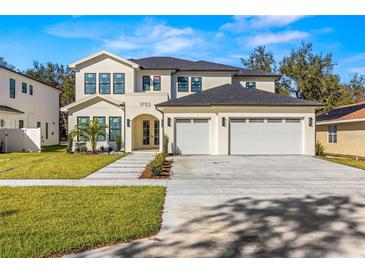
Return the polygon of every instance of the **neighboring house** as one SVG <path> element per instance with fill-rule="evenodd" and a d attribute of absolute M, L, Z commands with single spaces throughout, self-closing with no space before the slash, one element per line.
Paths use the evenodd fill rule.
<path fill-rule="evenodd" d="M 75 62 L 68 66 L 76 72 L 76 102 L 62 108 L 69 116 L 69 129 L 73 129 L 78 124 L 95 118 L 108 125 L 107 138 L 100 138 L 99 146 L 115 146 L 116 136 L 121 135 L 126 152 L 143 149 L 162 149 L 163 135 L 169 136 L 168 152 L 186 154 L 296 154 L 315 155 L 315 110 L 319 104 L 286 96 L 275 94 L 275 82 L 280 76 L 260 71 L 255 71 L 204 61 L 191 61 L 169 57 L 153 57 L 138 59 L 126 59 L 108 52 L 102 51 Z"/>
<path fill-rule="evenodd" d="M 42 145 L 54 145 L 59 143 L 59 102 L 60 90 L 51 86 L 33 79 L 21 73 L 2 67 L 0 67 L 0 129 L 39 128 L 41 128 Z"/>
<path fill-rule="evenodd" d="M 316 137 L 317 141 L 324 145 L 326 153 L 333 154 L 355 156 L 365 157 L 365 101 L 360 103 L 338 107 L 332 110 L 317 116 L 316 131 Z"/>

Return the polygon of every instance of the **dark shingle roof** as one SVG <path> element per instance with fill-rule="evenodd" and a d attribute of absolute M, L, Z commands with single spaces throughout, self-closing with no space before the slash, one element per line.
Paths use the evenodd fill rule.
<path fill-rule="evenodd" d="M 25 113 L 21 111 L 13 108 L 2 105 L 0 105 L 0 111 L 3 111 L 17 113 L 22 114 Z"/>
<path fill-rule="evenodd" d="M 135 63 L 139 65 L 143 69 L 167 69 L 183 71 L 229 71 L 236 72 L 234 76 L 244 76 L 267 77 L 275 77 L 279 78 L 281 76 L 273 73 L 269 73 L 262 71 L 246 69 L 233 66 L 226 65 L 207 61 L 193 61 L 172 57 L 145 57 L 147 58 L 135 59 L 129 59 L 130 61 Z"/>
<path fill-rule="evenodd" d="M 321 114 L 317 116 L 316 120 L 318 121 L 316 122 L 321 122 L 335 120 L 345 120 L 363 118 L 364 116 L 365 106 L 365 102 L 360 103 L 344 106 L 339 107 L 327 112 Z"/>
<path fill-rule="evenodd" d="M 197 93 L 164 102 L 156 105 L 159 106 L 200 106 L 223 105 L 269 105 L 276 106 L 274 105 L 291 106 L 321 106 L 321 104 L 314 102 L 304 100 L 265 91 L 256 89 L 248 89 L 238 85 L 227 84 L 220 86 Z"/>
<path fill-rule="evenodd" d="M 138 64 L 144 69 L 169 69 L 190 71 L 193 70 L 203 70 L 224 71 L 235 71 L 239 70 L 239 68 L 221 64 L 204 61 L 191 61 L 178 58 L 170 57 L 146 57 L 148 58 L 134 59 L 128 59 L 131 61 Z"/>
<path fill-rule="evenodd" d="M 235 76 L 250 76 L 265 77 L 263 76 L 271 77 L 275 77 L 280 78 L 281 76 L 281 75 L 273 73 L 268 73 L 263 71 L 253 70 L 248 69 L 240 68 L 238 72 L 237 72 Z"/>

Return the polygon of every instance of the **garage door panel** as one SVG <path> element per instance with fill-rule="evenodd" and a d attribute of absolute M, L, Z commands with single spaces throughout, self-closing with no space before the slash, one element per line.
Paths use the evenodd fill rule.
<path fill-rule="evenodd" d="M 298 119 L 268 118 L 262 119 L 258 119 L 237 119 L 231 120 L 230 129 L 230 153 L 233 154 L 303 154 L 303 137 L 302 120 Z"/>
<path fill-rule="evenodd" d="M 210 154 L 210 119 L 205 119 L 198 118 L 196 119 L 176 119 L 175 137 L 175 141 L 176 145 L 175 149 L 178 154 Z"/>

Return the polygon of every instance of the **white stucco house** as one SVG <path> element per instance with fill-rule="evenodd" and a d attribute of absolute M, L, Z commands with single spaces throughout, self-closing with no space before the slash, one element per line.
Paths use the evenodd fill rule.
<path fill-rule="evenodd" d="M 36 80 L 16 71 L 4 67 L 0 67 L 0 130 L 8 129 L 10 133 L 12 129 L 27 129 L 40 128 L 41 145 L 43 146 L 59 144 L 59 99 L 61 90 Z M 15 143 L 14 137 L 9 139 Z"/>
<path fill-rule="evenodd" d="M 106 51 L 101 51 L 86 57 L 69 65 L 76 73 L 76 101 L 60 110 L 68 113 L 69 129 L 73 129 L 77 124 L 95 118 L 108 125 L 107 137 L 99 142 L 99 146 L 115 146 L 116 136 L 120 135 L 123 141 L 125 151 L 130 152 L 135 150 L 152 149 L 162 149 L 163 135 L 169 136 L 169 152 L 183 154 L 294 154 L 315 155 L 315 110 L 319 104 L 275 93 L 275 82 L 281 76 L 260 71 L 255 71 L 204 61 L 192 61 L 169 57 L 151 57 L 139 59 L 126 59 Z"/>

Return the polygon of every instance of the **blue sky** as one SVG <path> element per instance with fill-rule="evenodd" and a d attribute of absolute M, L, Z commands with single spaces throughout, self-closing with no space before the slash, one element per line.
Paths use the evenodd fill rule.
<path fill-rule="evenodd" d="M 316 53 L 332 53 L 337 65 L 335 69 L 344 81 L 348 81 L 350 75 L 355 72 L 365 75 L 365 37 L 362 29 L 365 24 L 365 16 L 222 16 L 0 16 L 0 54 L 10 63 L 22 70 L 31 66 L 33 60 L 56 62 L 64 64 L 68 64 L 94 52 L 104 49 L 128 58 L 136 58 L 154 55 L 163 56 L 172 56 L 196 60 L 208 60 L 233 65 L 240 66 L 240 57 L 247 57 L 254 47 L 258 45 L 266 45 L 268 49 L 274 52 L 275 59 L 279 61 L 293 49 L 297 48 L 301 41 L 312 42 Z"/>

